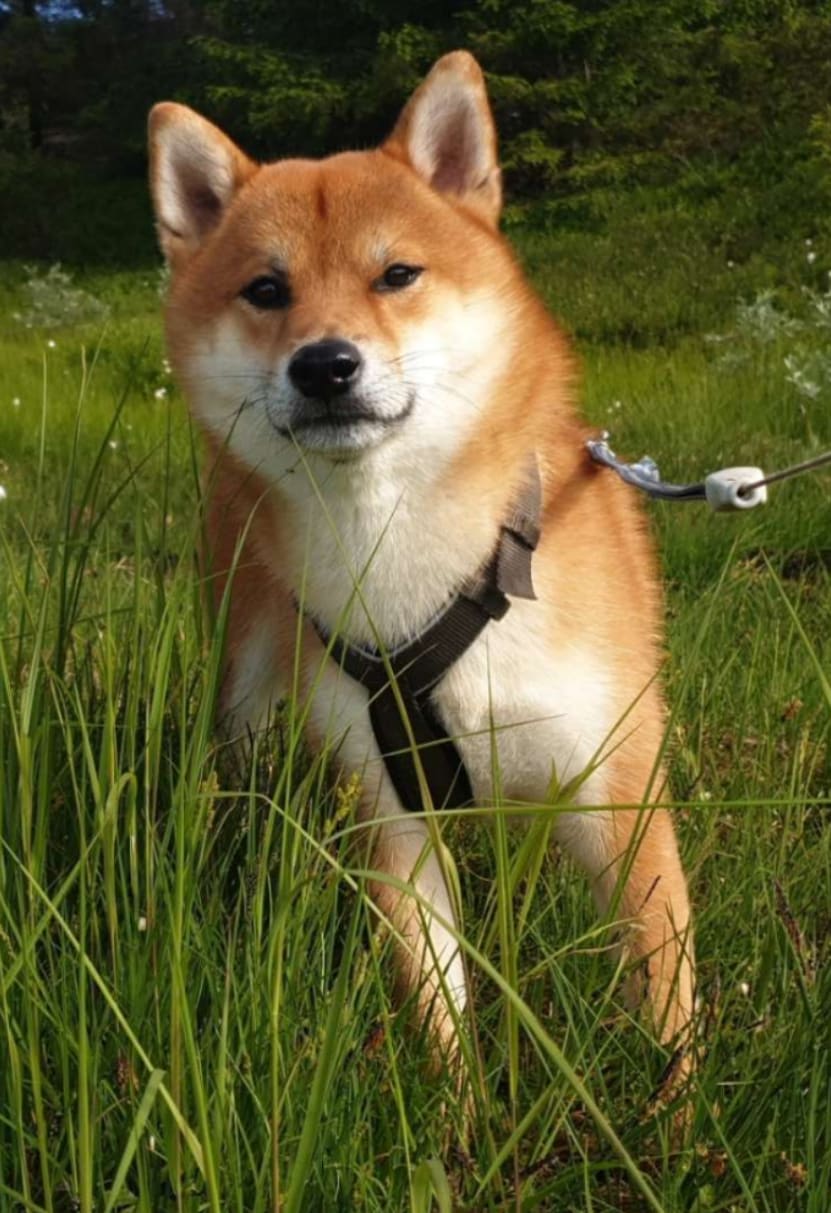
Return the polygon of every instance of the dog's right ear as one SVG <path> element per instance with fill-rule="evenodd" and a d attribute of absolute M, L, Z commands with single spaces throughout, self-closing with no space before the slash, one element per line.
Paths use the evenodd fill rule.
<path fill-rule="evenodd" d="M 195 252 L 218 223 L 237 190 L 253 175 L 257 167 L 237 146 L 214 125 L 186 106 L 165 101 L 152 108 L 149 118 L 150 181 L 160 243 L 168 263 L 175 264 Z"/>

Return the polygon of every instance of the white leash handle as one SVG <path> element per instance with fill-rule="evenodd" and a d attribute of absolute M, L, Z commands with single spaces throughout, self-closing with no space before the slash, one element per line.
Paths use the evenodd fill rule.
<path fill-rule="evenodd" d="M 750 509 L 767 501 L 767 486 L 757 482 L 764 481 L 764 473 L 759 467 L 732 467 L 706 475 L 704 482 L 705 497 L 707 502 L 714 511 L 724 511 Z"/>

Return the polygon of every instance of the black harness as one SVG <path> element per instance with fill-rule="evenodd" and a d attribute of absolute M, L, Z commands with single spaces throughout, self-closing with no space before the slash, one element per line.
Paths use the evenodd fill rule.
<path fill-rule="evenodd" d="M 341 668 L 370 692 L 369 711 L 373 732 L 392 783 L 405 809 L 420 812 L 425 808 L 420 772 L 435 808 L 456 808 L 472 802 L 473 796 L 469 777 L 455 743 L 447 733 L 430 698 L 433 690 L 489 623 L 503 618 L 511 606 L 509 596 L 533 599 L 535 595 L 531 575 L 532 556 L 539 540 L 541 489 L 537 464 L 534 458 L 521 493 L 501 527 L 498 544 L 483 568 L 469 580 L 420 636 L 387 653 L 350 646 L 337 637 L 331 638 L 317 621 L 312 620 L 320 636 Z"/>

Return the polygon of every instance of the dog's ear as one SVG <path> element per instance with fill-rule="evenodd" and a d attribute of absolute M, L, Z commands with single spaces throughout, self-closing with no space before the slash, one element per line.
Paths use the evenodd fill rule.
<path fill-rule="evenodd" d="M 172 264 L 194 253 L 217 225 L 235 193 L 256 170 L 256 165 L 219 129 L 188 107 L 164 101 L 152 108 L 149 119 L 150 180 L 160 242 L 165 257 Z"/>
<path fill-rule="evenodd" d="M 497 157 L 496 132 L 487 96 L 483 74 L 477 62 L 469 53 L 460 51 L 441 57 L 408 102 L 383 150 L 405 161 L 438 192 L 456 197 L 495 226 L 501 207 L 501 180 Z"/>

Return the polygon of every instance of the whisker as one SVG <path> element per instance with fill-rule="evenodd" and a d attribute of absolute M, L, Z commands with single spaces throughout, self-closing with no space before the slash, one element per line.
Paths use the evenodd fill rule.
<path fill-rule="evenodd" d="M 429 387 L 429 392 L 437 391 L 453 396 L 461 401 L 476 411 L 481 412 L 483 408 L 482 404 L 460 390 L 449 385 L 437 382 Z M 409 384 L 410 391 L 424 390 L 423 385 L 413 384 Z"/>
<path fill-rule="evenodd" d="M 265 380 L 272 381 L 272 376 L 259 372 L 224 372 L 213 374 L 189 374 L 185 376 L 188 380 L 196 382 L 217 382 L 243 380 L 254 380 L 260 382 Z"/>

